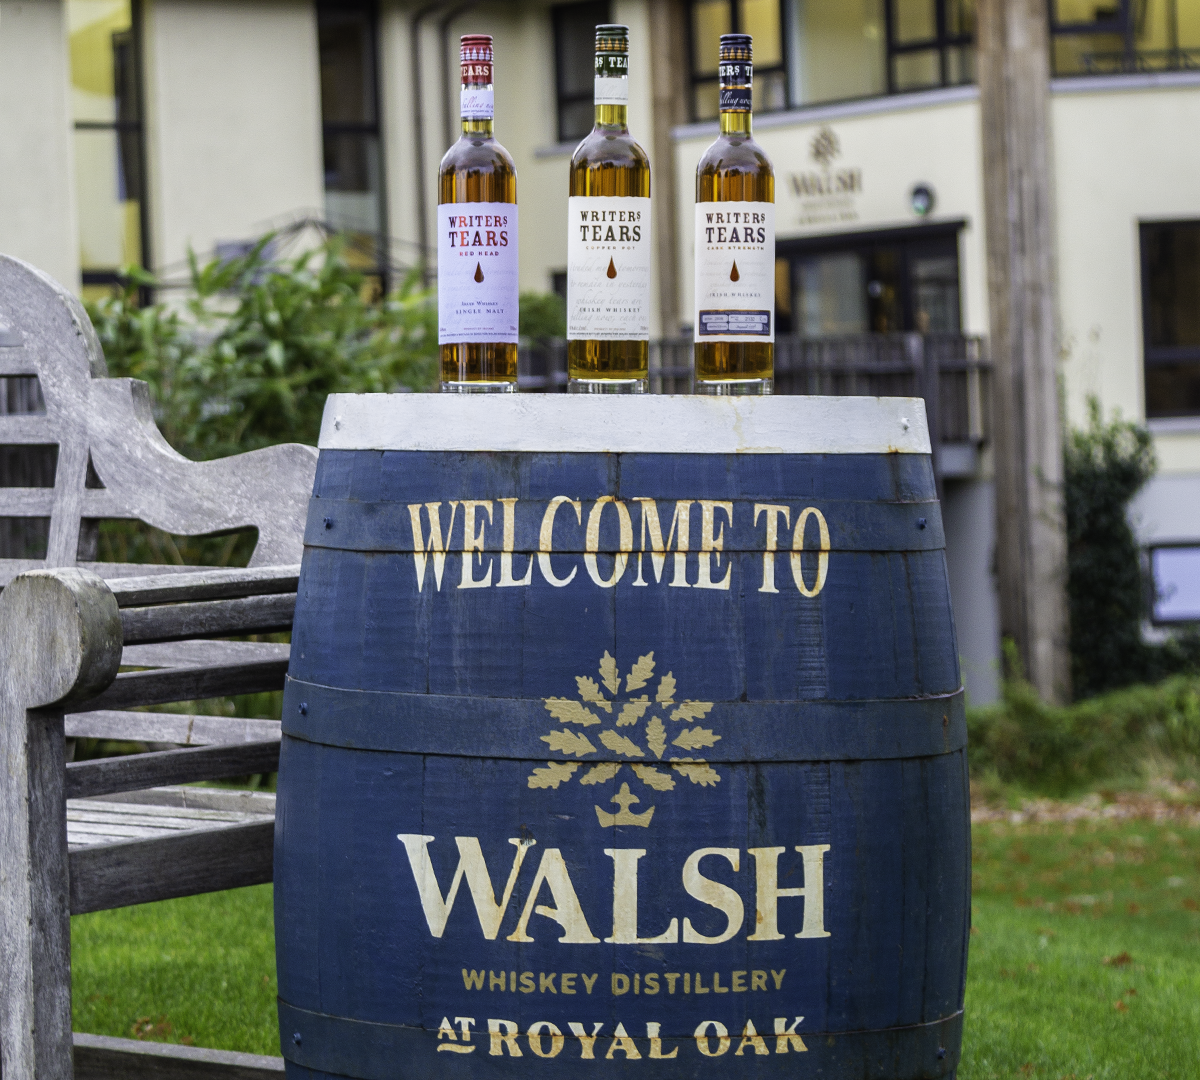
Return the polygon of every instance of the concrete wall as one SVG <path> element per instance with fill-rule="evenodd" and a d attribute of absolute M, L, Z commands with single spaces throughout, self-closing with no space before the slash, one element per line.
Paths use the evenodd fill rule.
<path fill-rule="evenodd" d="M 79 288 L 80 274 L 78 226 L 75 204 L 67 38 L 63 0 L 0 0 L 0 177 L 0 251 L 26 260 L 71 288 Z"/>
<path fill-rule="evenodd" d="M 1182 134 L 1200 126 L 1200 77 L 1190 73 L 1129 80 L 1061 82 L 1056 85 L 1052 111 L 1057 200 L 1059 273 L 1067 411 L 1070 423 L 1085 423 L 1087 397 L 1098 396 L 1106 415 L 1118 409 L 1130 419 L 1144 419 L 1141 289 L 1138 225 L 1144 221 L 1200 218 L 1200 144 Z M 1194 537 L 1200 538 L 1200 421 L 1151 421 L 1162 475 L 1190 475 L 1197 478 Z"/>
<path fill-rule="evenodd" d="M 250 238 L 277 223 L 305 214 L 322 214 L 323 177 L 315 6 L 308 0 L 154 0 L 146 6 L 145 40 L 146 110 L 153 260 L 159 270 L 181 263 L 189 247 L 206 254 L 220 241 Z"/>

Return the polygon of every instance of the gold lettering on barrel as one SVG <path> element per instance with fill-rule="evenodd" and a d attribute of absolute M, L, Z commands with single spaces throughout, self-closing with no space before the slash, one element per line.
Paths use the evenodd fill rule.
<path fill-rule="evenodd" d="M 514 498 L 501 498 L 503 531 L 503 545 L 500 557 L 500 576 L 496 587 L 528 586 L 532 580 L 534 560 L 531 555 L 528 559 L 527 571 L 523 579 L 513 580 L 513 555 L 515 543 L 515 507 L 518 500 Z"/>
<path fill-rule="evenodd" d="M 455 837 L 460 859 L 447 896 L 443 899 L 427 848 L 435 837 L 413 834 L 397 834 L 405 847 L 429 928 L 434 938 L 442 936 L 462 881 L 466 879 L 485 939 L 492 940 L 496 938 L 526 853 L 537 841 L 532 839 L 509 838 L 509 842 L 517 848 L 512 867 L 500 904 L 496 903 L 490 875 L 477 837 Z"/>
<path fill-rule="evenodd" d="M 740 895 L 730 887 L 704 877 L 699 871 L 700 860 L 709 855 L 726 858 L 731 864 L 734 872 L 739 872 L 740 849 L 710 847 L 695 850 L 685 862 L 682 875 L 684 888 L 694 898 L 725 913 L 728 925 L 720 935 L 713 937 L 703 935 L 694 929 L 690 920 L 685 917 L 683 924 L 683 942 L 714 945 L 729 940 L 741 929 L 744 919 L 744 907 Z"/>
<path fill-rule="evenodd" d="M 724 578 L 716 581 L 712 579 L 713 571 L 720 572 L 716 565 L 720 561 L 717 553 L 724 550 L 722 524 L 715 519 L 716 510 L 722 510 L 727 514 L 729 527 L 732 529 L 733 503 L 708 500 L 699 500 L 701 511 L 701 536 L 699 566 L 699 576 L 696 584 L 696 588 L 729 590 L 732 571 L 732 564 L 727 559 Z"/>
<path fill-rule="evenodd" d="M 560 495 L 551 499 L 544 514 L 540 529 L 538 563 L 540 571 L 548 583 L 555 587 L 565 587 L 576 577 L 578 567 L 573 567 L 569 575 L 564 578 L 557 577 L 553 571 L 550 558 L 553 547 L 553 529 L 556 512 L 563 503 L 569 504 L 574 509 L 578 524 L 582 523 L 581 504 L 579 500 L 571 500 L 568 496 Z"/>
<path fill-rule="evenodd" d="M 427 552 L 432 553 L 436 589 L 440 591 L 446 556 L 454 523 L 454 518 L 458 505 L 458 501 L 450 501 L 450 520 L 444 538 L 440 526 L 440 502 L 428 502 L 424 504 L 430 524 L 428 547 L 424 539 L 420 516 L 421 504 L 408 504 L 408 509 L 412 525 L 414 562 L 417 578 L 418 592 L 422 590 L 427 562 Z"/>
<path fill-rule="evenodd" d="M 535 940 L 527 932 L 529 918 L 535 913 L 558 922 L 565 932 L 557 939 L 563 943 L 599 943 L 599 939 L 591 933 L 560 850 L 552 847 L 544 852 L 515 931 L 506 940 L 517 942 L 527 942 Z M 555 904 L 553 908 L 543 905 L 535 905 L 543 884 L 548 887 Z"/>
<path fill-rule="evenodd" d="M 793 536 L 791 563 L 792 572 L 797 588 L 804 597 L 814 598 L 821 592 L 827 577 L 830 546 L 830 536 L 826 520 L 822 513 L 814 507 L 807 507 L 801 513 L 797 521 Z M 817 573 L 814 586 L 809 590 L 804 579 L 802 565 L 802 556 L 804 549 L 806 524 L 810 515 L 816 518 L 819 534 L 819 550 L 817 564 Z"/>
<path fill-rule="evenodd" d="M 671 587 L 690 587 L 686 579 L 686 559 L 689 546 L 689 526 L 690 508 L 694 500 L 677 500 L 664 545 L 661 523 L 655 501 L 650 498 L 638 497 L 633 500 L 641 505 L 641 550 L 637 558 L 637 575 L 633 584 L 637 586 L 648 586 L 648 582 L 642 579 L 642 562 L 647 550 L 647 539 L 650 543 L 649 552 L 655 581 L 661 583 L 667 553 L 674 537 L 676 542 Z"/>
<path fill-rule="evenodd" d="M 674 943 L 678 941 L 678 919 L 673 917 L 665 931 L 657 936 L 643 938 L 638 936 L 638 862 L 646 853 L 646 849 L 610 849 L 604 849 L 604 854 L 612 858 L 614 863 L 613 906 L 613 935 L 605 939 L 606 943 L 629 944 L 647 944 Z"/>
<path fill-rule="evenodd" d="M 492 523 L 492 500 L 463 500 L 464 514 L 464 528 L 461 581 L 458 588 L 488 588 L 492 583 L 492 560 L 488 558 L 486 574 L 479 580 L 474 578 L 474 561 L 477 552 L 482 566 L 485 544 L 483 523 L 481 521 L 477 532 L 475 514 L 478 507 L 486 510 L 488 523 Z"/>
<path fill-rule="evenodd" d="M 628 560 L 628 555 L 632 550 L 632 527 L 629 513 L 624 503 L 610 496 L 604 496 L 597 500 L 589 514 L 586 528 L 584 564 L 589 576 L 596 585 L 605 588 L 613 588 L 624 574 Z M 607 504 L 612 504 L 617 511 L 619 528 L 619 550 L 614 555 L 613 569 L 610 577 L 606 580 L 600 574 L 596 556 L 599 548 L 599 533 L 602 513 Z"/>
<path fill-rule="evenodd" d="M 749 853 L 756 859 L 756 886 L 757 894 L 756 931 L 747 940 L 781 940 L 784 936 L 778 929 L 778 898 L 803 897 L 805 901 L 802 930 L 793 936 L 800 938 L 821 938 L 831 936 L 824 928 L 823 857 L 831 845 L 796 846 L 795 850 L 802 854 L 804 873 L 804 887 L 781 889 L 778 883 L 778 857 L 787 849 L 783 847 L 749 848 Z"/>
<path fill-rule="evenodd" d="M 779 518 L 782 517 L 785 530 L 790 526 L 790 508 L 784 505 L 758 503 L 754 504 L 754 523 L 757 528 L 760 516 L 766 513 L 766 525 L 765 548 L 763 554 L 763 580 L 759 592 L 768 593 L 778 593 L 775 583 L 775 554 L 778 544 L 778 530 Z"/>

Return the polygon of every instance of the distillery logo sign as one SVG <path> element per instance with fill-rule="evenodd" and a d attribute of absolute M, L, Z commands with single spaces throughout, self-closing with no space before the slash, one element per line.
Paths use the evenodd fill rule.
<path fill-rule="evenodd" d="M 842 153 L 840 141 L 831 127 L 823 126 L 810 142 L 810 156 L 815 168 L 791 173 L 788 178 L 788 185 L 793 194 L 800 199 L 800 212 L 798 224 L 805 226 L 825 226 L 855 221 L 859 219 L 858 198 L 863 193 L 863 174 L 861 168 L 837 163 Z"/>

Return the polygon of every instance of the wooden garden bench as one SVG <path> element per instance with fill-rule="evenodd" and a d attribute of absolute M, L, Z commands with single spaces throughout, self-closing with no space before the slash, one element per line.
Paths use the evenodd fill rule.
<path fill-rule="evenodd" d="M 27 264 L 0 255 L 0 644 L 0 1057 L 4 1080 L 68 1080 L 78 1078 L 257 1078 L 282 1076 L 282 1059 L 71 1033 L 70 915 L 271 881 L 274 820 L 273 795 L 181 785 L 276 770 L 280 722 L 149 711 L 145 707 L 282 689 L 288 662 L 288 645 L 231 639 L 291 629 L 306 509 L 315 470 L 316 450 L 293 443 L 197 464 L 172 451 L 155 426 L 145 383 L 108 377 L 98 339 L 78 300 Z M 161 567 L 96 562 L 100 520 L 134 519 L 174 534 L 199 535 L 256 527 L 259 537 L 247 569 Z M 156 750 L 122 757 L 73 762 L 74 739 L 118 739 L 152 744 Z"/>

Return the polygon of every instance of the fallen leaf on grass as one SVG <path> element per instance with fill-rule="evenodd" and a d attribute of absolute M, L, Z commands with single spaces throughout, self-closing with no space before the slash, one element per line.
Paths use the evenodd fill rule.
<path fill-rule="evenodd" d="M 1021 1066 L 1020 1071 L 1023 1076 L 1028 1077 L 1032 1075 L 1036 1067 L 1031 1062 L 1027 1062 Z"/>
<path fill-rule="evenodd" d="M 1132 997 L 1137 996 L 1137 992 L 1136 988 L 1130 987 L 1124 992 L 1124 996 Z"/>
<path fill-rule="evenodd" d="M 1183 900 L 1183 906 L 1185 910 L 1192 911 L 1196 911 L 1200 910 L 1200 904 L 1194 899 L 1189 897 Z"/>
<path fill-rule="evenodd" d="M 1124 1001 L 1119 999 L 1114 1004 L 1115 1011 L 1124 1012 L 1128 1011 L 1128 1007 Z"/>
<path fill-rule="evenodd" d="M 182 1045 L 192 1046 L 196 1045 L 192 1036 L 183 1036 L 180 1041 Z"/>
<path fill-rule="evenodd" d="M 1141 910 L 1140 905 L 1135 902 L 1130 902 L 1127 906 L 1127 912 L 1131 915 L 1137 915 Z"/>
<path fill-rule="evenodd" d="M 1126 950 L 1111 957 L 1104 957 L 1102 961 L 1104 965 L 1112 967 L 1124 967 L 1132 963 L 1132 957 Z"/>
<path fill-rule="evenodd" d="M 172 1032 L 173 1026 L 165 1015 L 154 1019 L 149 1016 L 139 1017 L 131 1027 L 131 1033 L 137 1040 L 145 1040 L 160 1041 Z"/>

